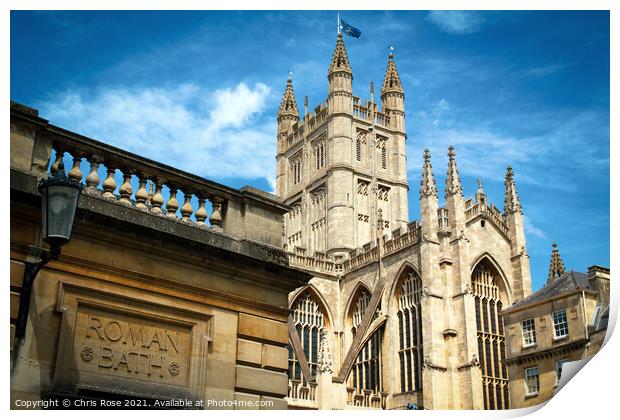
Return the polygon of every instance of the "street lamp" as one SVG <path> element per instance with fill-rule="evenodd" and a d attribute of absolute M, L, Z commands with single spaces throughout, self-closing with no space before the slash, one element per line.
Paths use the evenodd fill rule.
<path fill-rule="evenodd" d="M 15 338 L 17 343 L 21 342 L 25 334 L 33 283 L 40 269 L 50 261 L 59 258 L 61 247 L 70 242 L 75 213 L 82 188 L 80 183 L 68 179 L 65 173 L 63 164 L 61 159 L 57 172 L 51 177 L 40 182 L 38 189 L 41 194 L 42 226 L 42 235 L 45 242 L 50 245 L 50 251 L 42 251 L 40 261 L 33 263 L 26 261 L 20 297 L 20 303 L 15 332 Z"/>

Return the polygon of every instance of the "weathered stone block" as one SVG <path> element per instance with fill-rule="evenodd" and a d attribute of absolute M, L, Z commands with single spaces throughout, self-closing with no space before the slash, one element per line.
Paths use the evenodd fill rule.
<path fill-rule="evenodd" d="M 236 371 L 236 388 L 239 389 L 261 393 L 266 393 L 274 395 L 280 395 L 284 396 L 287 394 L 288 384 L 288 379 L 286 373 L 281 373 L 269 371 L 262 369 L 245 366 L 237 366 Z"/>
<path fill-rule="evenodd" d="M 262 344 L 260 343 L 243 339 L 237 339 L 237 361 L 248 363 L 260 366 L 261 365 L 262 349 Z"/>
<path fill-rule="evenodd" d="M 286 344 L 288 343 L 288 329 L 286 323 L 276 321 L 242 313 L 239 316 L 239 321 L 238 332 L 239 336 L 256 338 L 261 340 Z"/>
<path fill-rule="evenodd" d="M 288 352 L 286 348 L 282 347 L 278 347 L 270 345 L 265 344 L 262 349 L 262 367 L 269 368 L 285 370 L 288 368 Z"/>

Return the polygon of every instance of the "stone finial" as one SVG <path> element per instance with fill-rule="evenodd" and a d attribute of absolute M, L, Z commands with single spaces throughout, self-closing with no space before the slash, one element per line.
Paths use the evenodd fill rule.
<path fill-rule="evenodd" d="M 515 213 L 522 213 L 522 210 L 519 198 L 517 193 L 516 186 L 514 180 L 514 176 L 512 168 L 509 166 L 506 171 L 505 184 L 504 214 Z"/>
<path fill-rule="evenodd" d="M 329 344 L 327 338 L 327 333 L 325 330 L 321 330 L 320 341 L 318 354 L 317 367 L 318 372 L 322 374 L 326 374 L 330 375 L 334 373 L 332 360 L 331 355 L 329 349 Z"/>
<path fill-rule="evenodd" d="M 450 145 L 447 154 L 449 158 L 447 175 L 446 179 L 445 188 L 446 199 L 452 196 L 457 195 L 463 196 L 462 186 L 460 180 L 459 173 L 455 159 L 454 146 Z"/>
<path fill-rule="evenodd" d="M 477 179 L 478 186 L 475 197 L 476 197 L 476 202 L 479 203 L 486 203 L 486 193 L 484 192 L 482 182 L 480 178 Z"/>
<path fill-rule="evenodd" d="M 306 94 L 304 97 L 304 116 L 307 116 L 308 114 L 308 97 Z"/>
<path fill-rule="evenodd" d="M 393 59 L 392 46 L 388 58 L 388 63 L 384 80 L 381 93 L 384 94 L 388 92 L 395 92 L 403 94 L 404 93 L 398 72 Z"/>
<path fill-rule="evenodd" d="M 432 170 L 432 165 L 430 160 L 431 156 L 429 149 L 425 149 L 424 154 L 424 163 L 421 183 L 420 198 L 429 197 L 438 197 L 436 185 Z"/>
<path fill-rule="evenodd" d="M 558 246 L 555 241 L 552 245 L 552 252 L 547 283 L 549 283 L 553 281 L 560 276 L 566 273 L 566 270 L 561 257 L 558 250 Z"/>
<path fill-rule="evenodd" d="M 370 83 L 370 102 L 373 103 L 374 103 L 374 83 L 372 80 Z"/>
<path fill-rule="evenodd" d="M 299 116 L 297 105 L 292 84 L 292 80 L 289 76 L 286 86 L 281 102 L 278 114 L 278 116 L 289 115 L 297 117 Z"/>
<path fill-rule="evenodd" d="M 329 66 L 328 75 L 336 71 L 344 71 L 350 73 L 352 73 L 348 57 L 343 39 L 341 33 L 339 33 L 337 39 L 336 45 L 333 53 L 331 62 Z"/>

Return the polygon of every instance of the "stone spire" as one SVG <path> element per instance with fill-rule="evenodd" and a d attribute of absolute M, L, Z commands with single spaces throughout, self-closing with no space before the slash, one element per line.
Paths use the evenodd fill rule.
<path fill-rule="evenodd" d="M 404 93 L 398 72 L 394 63 L 392 50 L 390 51 L 388 59 L 388 64 L 382 88 L 382 94 L 388 92 L 393 92 Z"/>
<path fill-rule="evenodd" d="M 349 61 L 344 42 L 341 33 L 339 33 L 336 44 L 328 71 L 328 75 L 336 71 L 342 71 L 347 72 L 352 74 L 352 70 L 349 64 Z"/>
<path fill-rule="evenodd" d="M 420 195 L 421 198 L 426 197 L 432 196 L 437 198 L 437 192 L 436 185 L 432 170 L 432 165 L 430 160 L 431 156 L 429 149 L 425 149 L 424 154 L 424 163 L 422 175 Z"/>
<path fill-rule="evenodd" d="M 486 193 L 484 192 L 482 182 L 480 178 L 478 178 L 477 183 L 478 183 L 478 187 L 475 195 L 477 204 L 478 203 L 486 203 Z"/>
<path fill-rule="evenodd" d="M 307 94 L 304 98 L 304 116 L 305 118 L 308 114 L 308 98 Z"/>
<path fill-rule="evenodd" d="M 548 284 L 566 272 L 563 262 L 558 250 L 558 246 L 555 241 L 552 246 L 552 251 L 547 282 Z"/>
<path fill-rule="evenodd" d="M 299 117 L 299 115 L 296 101 L 292 84 L 292 80 L 289 76 L 286 86 L 281 102 L 278 114 L 278 118 L 285 115 L 295 117 Z"/>
<path fill-rule="evenodd" d="M 517 193 L 516 186 L 514 180 L 514 175 L 511 167 L 509 166 L 506 171 L 505 184 L 505 191 L 504 212 L 505 214 L 514 213 L 522 213 L 522 210 L 519 198 Z"/>
<path fill-rule="evenodd" d="M 461 196 L 463 195 L 462 188 L 456 163 L 455 158 L 454 147 L 450 144 L 448 151 L 448 156 L 449 158 L 447 176 L 445 186 L 445 190 L 446 198 L 457 194 Z"/>

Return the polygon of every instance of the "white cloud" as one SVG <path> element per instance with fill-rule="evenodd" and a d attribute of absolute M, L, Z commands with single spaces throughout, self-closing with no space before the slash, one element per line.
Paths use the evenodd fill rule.
<path fill-rule="evenodd" d="M 430 11 L 428 15 L 428 19 L 443 31 L 448 33 L 457 34 L 466 34 L 478 31 L 483 21 L 482 17 L 477 12 L 469 11 L 456 11 L 439 10 L 435 11 Z"/>
<path fill-rule="evenodd" d="M 539 78 L 554 74 L 560 71 L 566 67 L 560 64 L 550 64 L 545 66 L 533 67 L 528 69 L 523 72 L 524 76 Z"/>
<path fill-rule="evenodd" d="M 195 85 L 187 84 L 168 89 L 156 88 L 130 89 L 103 89 L 91 95 L 78 91 L 67 91 L 41 106 L 42 113 L 53 123 L 123 149 L 207 178 L 241 177 L 246 178 L 264 178 L 273 184 L 275 175 L 276 131 L 274 118 L 262 118 L 271 89 L 264 84 L 258 83 L 252 87 L 241 83 L 234 87 L 208 92 Z"/>
<path fill-rule="evenodd" d="M 526 233 L 538 238 L 542 239 L 546 239 L 546 234 L 540 229 L 535 226 L 534 225 L 527 215 L 523 214 L 523 219 L 525 230 Z"/>

